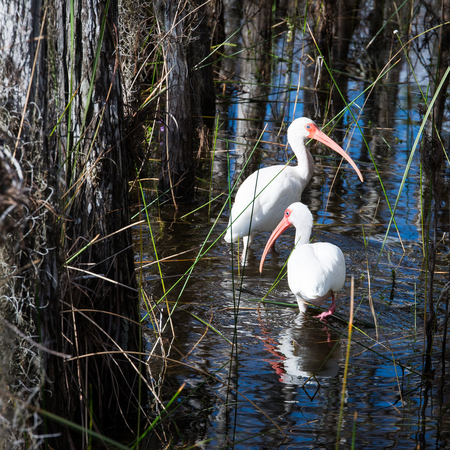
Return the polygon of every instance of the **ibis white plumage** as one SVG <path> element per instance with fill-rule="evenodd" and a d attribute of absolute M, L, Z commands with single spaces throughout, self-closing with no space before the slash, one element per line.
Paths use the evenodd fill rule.
<path fill-rule="evenodd" d="M 313 222 L 313 217 L 307 206 L 299 202 L 292 204 L 285 210 L 283 219 L 273 232 L 268 241 L 261 259 L 259 271 L 262 272 L 263 266 L 267 253 L 276 240 L 286 229 L 292 225 L 296 228 L 295 246 L 288 260 L 288 283 L 291 290 L 295 295 L 301 312 L 306 312 L 306 302 L 320 304 L 331 297 L 332 304 L 328 311 L 317 316 L 322 320 L 334 313 L 335 309 L 335 294 L 341 290 L 345 282 L 346 269 L 344 256 L 340 248 L 330 243 L 309 243 Z"/>
<path fill-rule="evenodd" d="M 301 195 L 312 176 L 314 168 L 313 158 L 305 145 L 306 139 L 314 139 L 328 146 L 348 161 L 357 173 L 360 180 L 363 181 L 362 174 L 350 156 L 335 142 L 320 130 L 311 119 L 303 117 L 293 121 L 287 132 L 287 138 L 297 158 L 297 166 L 279 165 L 263 168 L 255 172 L 246 179 L 239 188 L 232 207 L 227 231 L 225 237 L 226 242 L 236 242 L 241 236 L 243 240 L 242 260 L 245 261 L 248 249 L 256 232 L 261 231 L 273 231 L 285 209 L 292 203 L 301 200 Z"/>

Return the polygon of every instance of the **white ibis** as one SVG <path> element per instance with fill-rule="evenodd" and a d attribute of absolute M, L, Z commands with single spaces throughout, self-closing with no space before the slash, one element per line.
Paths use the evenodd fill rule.
<path fill-rule="evenodd" d="M 306 139 L 314 139 L 327 145 L 348 161 L 357 173 L 362 183 L 363 181 L 362 174 L 350 156 L 336 143 L 319 129 L 311 119 L 303 117 L 294 120 L 288 129 L 287 134 L 288 140 L 296 156 L 298 164 L 294 166 L 279 165 L 263 168 L 255 172 L 244 181 L 238 191 L 231 212 L 227 232 L 224 240 L 229 243 L 243 237 L 242 262 L 246 260 L 247 250 L 251 244 L 255 233 L 259 231 L 272 231 L 286 208 L 292 203 L 301 200 L 301 194 L 312 177 L 314 166 L 313 158 L 305 145 Z"/>
<path fill-rule="evenodd" d="M 338 246 L 328 243 L 309 243 L 313 222 L 313 217 L 306 205 L 298 202 L 289 206 L 284 213 L 283 219 L 273 232 L 268 241 L 261 259 L 259 271 L 262 272 L 264 261 L 269 250 L 276 240 L 286 229 L 292 225 L 296 228 L 295 247 L 288 260 L 288 283 L 291 290 L 295 295 L 301 312 L 306 312 L 305 302 L 321 304 L 331 296 L 332 304 L 328 311 L 317 316 L 321 321 L 335 312 L 335 293 L 341 290 L 345 282 L 346 270 L 344 255 Z"/>

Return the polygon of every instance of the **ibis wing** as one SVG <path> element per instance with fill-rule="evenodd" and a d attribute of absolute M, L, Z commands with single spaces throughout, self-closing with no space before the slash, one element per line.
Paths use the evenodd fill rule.
<path fill-rule="evenodd" d="M 290 288 L 294 294 L 299 296 L 306 301 L 319 302 L 326 299 L 330 294 L 330 292 L 338 292 L 344 286 L 346 269 L 345 266 L 345 260 L 341 250 L 333 244 L 325 243 L 317 243 L 303 245 L 295 249 L 288 262 L 288 279 Z"/>
<path fill-rule="evenodd" d="M 301 199 L 301 184 L 296 178 L 291 176 L 292 167 L 279 165 L 261 169 L 248 177 L 238 190 L 230 215 L 229 228 L 225 237 L 226 241 L 236 240 L 240 237 L 248 235 L 255 231 L 272 231 L 283 217 L 284 210 L 292 203 Z"/>

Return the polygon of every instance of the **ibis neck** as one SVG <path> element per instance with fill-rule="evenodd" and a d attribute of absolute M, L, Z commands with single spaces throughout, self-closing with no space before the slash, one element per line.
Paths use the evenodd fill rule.
<path fill-rule="evenodd" d="M 311 225 L 307 223 L 302 222 L 301 224 L 297 225 L 296 226 L 295 244 L 297 248 L 300 245 L 308 244 L 310 240 L 311 234 Z"/>
<path fill-rule="evenodd" d="M 309 151 L 306 147 L 303 139 L 291 142 L 291 146 L 296 156 L 297 160 L 297 165 L 296 169 L 302 179 L 305 180 L 305 187 L 307 183 L 308 184 L 312 176 L 314 169 L 314 161 Z"/>

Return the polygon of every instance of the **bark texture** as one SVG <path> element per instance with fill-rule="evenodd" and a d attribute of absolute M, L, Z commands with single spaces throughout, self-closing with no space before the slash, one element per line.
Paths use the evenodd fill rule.
<path fill-rule="evenodd" d="M 203 124 L 202 115 L 214 115 L 214 92 L 211 66 L 206 58 L 210 51 L 210 43 L 207 29 L 206 6 L 199 8 L 201 2 L 193 1 L 157 0 L 154 4 L 164 59 L 164 67 L 167 78 L 166 109 L 163 146 L 161 154 L 160 193 L 171 197 L 174 203 L 193 200 L 194 190 L 196 161 L 193 155 L 197 148 L 194 140 L 198 135 L 198 130 Z"/>
<path fill-rule="evenodd" d="M 165 138 L 161 155 L 160 193 L 172 192 L 174 203 L 178 200 L 186 200 L 193 197 L 194 179 L 194 170 L 193 149 L 194 125 L 192 115 L 191 95 L 189 83 L 189 74 L 186 49 L 188 44 L 185 29 L 186 8 L 179 8 L 179 2 L 170 0 L 159 4 L 159 21 L 165 34 L 163 42 L 165 65 L 165 70 L 168 75 L 167 82 L 168 89 L 166 100 Z"/>
<path fill-rule="evenodd" d="M 117 1 L 82 0 L 42 3 L 36 0 L 0 0 L 0 74 L 2 78 L 0 93 L 0 171 L 4 170 L 11 175 L 0 180 L 0 218 L 0 235 L 4 240 L 0 253 L 2 314 L 27 334 L 38 335 L 42 344 L 55 353 L 28 351 L 25 340 L 16 338 L 13 349 L 1 346 L 2 356 L 18 361 L 6 382 L 21 383 L 30 391 L 46 393 L 40 401 L 41 408 L 88 427 L 91 419 L 97 432 L 113 426 L 118 432 L 126 425 L 132 429 L 138 405 L 139 352 L 140 346 L 138 299 L 135 282 L 130 230 L 118 231 L 130 223 L 126 177 L 128 158 L 122 143 L 123 104 L 117 56 Z M 62 432 L 61 436 L 48 442 L 55 448 L 82 448 L 87 441 L 49 420 L 46 432 Z M 71 355 L 73 359 L 64 359 L 55 352 Z M 44 364 L 44 378 L 40 380 L 40 364 Z M 27 354 L 28 368 L 21 357 Z"/>
<path fill-rule="evenodd" d="M 116 425 L 122 416 L 127 417 L 138 409 L 138 358 L 128 356 L 126 352 L 139 350 L 139 331 L 135 323 L 139 323 L 139 315 L 130 229 L 115 233 L 130 222 L 127 186 L 125 176 L 129 173 L 127 153 L 123 145 L 122 121 L 123 109 L 117 47 L 117 1 L 103 2 L 95 0 L 74 1 L 74 40 L 72 36 L 69 4 L 56 10 L 55 27 L 58 38 L 55 46 L 60 111 L 73 99 L 60 130 L 60 149 L 67 149 L 67 169 L 66 173 L 64 209 L 66 214 L 65 249 L 68 258 L 81 252 L 67 267 L 62 284 L 63 297 L 65 309 L 62 319 L 62 333 L 68 337 L 65 351 L 81 358 L 67 365 L 65 373 L 71 387 L 67 406 L 68 411 L 77 411 L 76 420 L 87 420 L 89 407 L 93 406 L 100 428 Z M 85 246 L 96 239 L 100 239 L 84 250 Z"/>
<path fill-rule="evenodd" d="M 317 42 L 322 55 L 327 61 L 331 61 L 332 57 L 333 37 L 333 30 L 335 22 L 337 6 L 335 0 L 324 0 L 317 3 L 318 28 L 317 33 Z"/>
<path fill-rule="evenodd" d="M 26 442 L 31 446 L 40 444 L 40 422 L 29 408 L 29 404 L 38 404 L 42 380 L 40 376 L 42 360 L 31 338 L 42 333 L 39 323 L 39 318 L 52 316 L 56 329 L 51 328 L 43 341 L 50 342 L 54 350 L 62 340 L 58 330 L 60 308 L 57 296 L 58 283 L 55 217 L 55 184 L 53 160 L 48 144 L 47 133 L 53 103 L 47 96 L 48 65 L 45 58 L 48 53 L 48 42 L 41 38 L 47 30 L 41 27 L 42 19 L 49 14 L 40 1 L 2 0 L 0 6 L 0 111 L 0 167 L 4 172 L 0 176 L 0 314 L 5 321 L 2 325 L 1 360 L 6 363 L 2 371 L 2 382 L 9 385 L 8 391 L 2 384 L 1 393 L 8 392 L 13 399 L 1 398 L 5 405 L 4 416 L 20 418 L 0 433 L 5 441 Z M 19 429 L 27 422 L 27 432 Z"/>
<path fill-rule="evenodd" d="M 436 90 L 450 64 L 450 28 L 447 24 L 439 29 L 439 36 L 436 54 L 438 63 L 435 87 Z M 448 75 L 447 77 L 436 100 L 433 113 L 435 128 L 433 132 L 435 138 L 436 136 L 435 132 L 440 133 L 442 129 L 442 125 L 444 117 L 445 104 L 448 97 L 447 92 L 450 80 Z M 448 23 L 450 20 L 450 0 L 443 0 L 440 6 L 441 6 L 441 23 Z"/>
<path fill-rule="evenodd" d="M 360 0 L 344 1 L 342 0 L 338 2 L 337 7 L 336 40 L 335 40 L 337 64 L 342 64 L 343 67 L 347 60 L 349 51 L 350 42 L 351 42 L 354 30 L 358 22 L 358 18 L 357 16 L 360 4 Z"/>

